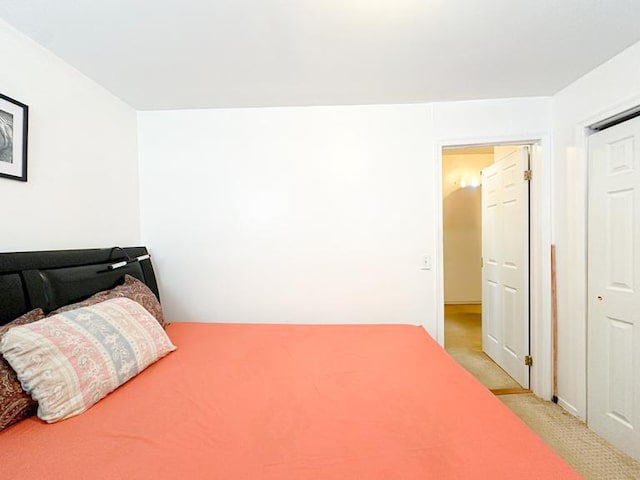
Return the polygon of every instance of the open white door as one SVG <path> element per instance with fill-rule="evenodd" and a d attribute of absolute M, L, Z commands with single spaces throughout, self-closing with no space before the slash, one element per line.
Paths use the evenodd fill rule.
<path fill-rule="evenodd" d="M 603 130 L 591 136 L 589 142 L 588 287 L 588 359 L 587 364 L 588 392 L 587 413 L 589 426 L 597 433 L 636 459 L 640 461 L 640 117 Z"/>
<path fill-rule="evenodd" d="M 482 171 L 482 254 L 483 258 L 482 281 L 482 322 L 483 350 L 524 388 L 529 388 L 529 366 L 525 363 L 529 353 L 529 181 L 524 177 L 528 167 L 528 147 L 496 148 L 496 162 Z"/>

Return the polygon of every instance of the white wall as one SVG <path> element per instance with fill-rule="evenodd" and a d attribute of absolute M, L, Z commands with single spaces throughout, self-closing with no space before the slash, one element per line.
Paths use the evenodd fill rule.
<path fill-rule="evenodd" d="M 434 271 L 421 270 L 421 255 L 434 255 L 434 170 L 430 107 L 422 105 L 395 106 L 319 107 L 143 112 L 139 114 L 139 129 L 142 207 L 142 241 L 150 246 L 160 280 L 164 306 L 169 320 L 311 323 L 359 322 L 423 324 L 435 332 Z"/>
<path fill-rule="evenodd" d="M 0 224 L 0 252 L 67 248 L 82 248 L 117 245 L 130 245 L 139 243 L 139 194 L 138 187 L 136 114 L 134 110 L 45 49 L 0 20 L 1 69 L 0 92 L 29 105 L 28 183 L 0 178 L 0 203 L 3 207 Z"/>
<path fill-rule="evenodd" d="M 390 322 L 423 324 L 435 336 L 440 336 L 436 279 L 439 274 L 436 244 L 442 236 L 440 212 L 441 199 L 439 143 L 446 139 L 527 136 L 532 132 L 545 132 L 549 124 L 549 99 L 538 98 L 428 105 L 362 106 L 139 112 L 139 138 L 141 181 L 142 241 L 151 248 L 160 279 L 164 306 L 170 320 L 254 322 Z M 433 256 L 434 269 L 420 270 L 422 254 Z"/>
<path fill-rule="evenodd" d="M 473 187 L 470 182 L 474 179 L 479 182 L 481 170 L 493 163 L 493 154 L 462 154 L 444 152 L 442 165 L 443 173 L 443 227 L 444 249 L 443 253 L 444 271 L 444 300 L 446 304 L 467 303 L 481 303 L 482 299 L 481 259 L 482 253 L 482 231 L 481 186 Z M 464 179 L 466 186 L 461 186 Z"/>
<path fill-rule="evenodd" d="M 586 260 L 587 236 L 587 160 L 585 128 L 593 123 L 640 104 L 640 44 L 639 42 L 566 88 L 553 97 L 554 173 L 553 197 L 554 201 L 554 241 L 557 245 L 559 344 L 559 400 L 562 405 L 582 418 L 586 417 L 586 341 L 587 303 L 586 280 L 587 264 Z"/>

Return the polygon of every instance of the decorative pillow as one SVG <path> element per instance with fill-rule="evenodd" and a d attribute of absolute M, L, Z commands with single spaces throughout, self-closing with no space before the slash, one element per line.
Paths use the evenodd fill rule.
<path fill-rule="evenodd" d="M 31 416 L 36 412 L 37 404 L 22 388 L 18 380 L 15 372 L 0 354 L 0 431 L 17 422 Z M 0 340 L 4 334 L 12 328 L 21 325 L 25 325 L 39 320 L 45 317 L 42 309 L 35 309 L 0 327 Z"/>
<path fill-rule="evenodd" d="M 23 387 L 38 403 L 38 417 L 50 423 L 65 419 L 83 412 L 108 394 L 150 365 L 176 348 L 156 320 L 138 303 L 128 298 L 114 298 L 98 304 L 58 314 L 32 324 L 11 328 L 0 341 L 0 351 L 15 371 Z"/>
<path fill-rule="evenodd" d="M 112 298 L 125 297 L 133 300 L 143 306 L 163 327 L 165 327 L 162 308 L 156 296 L 145 283 L 130 275 L 126 274 L 124 284 L 116 287 L 110 290 L 99 292 L 83 301 L 65 306 L 51 312 L 48 316 L 50 316 L 103 302 Z"/>

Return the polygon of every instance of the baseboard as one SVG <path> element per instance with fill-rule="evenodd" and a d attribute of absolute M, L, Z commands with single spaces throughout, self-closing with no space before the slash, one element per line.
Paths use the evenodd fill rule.
<path fill-rule="evenodd" d="M 479 305 L 483 302 L 479 301 L 447 301 L 445 300 L 444 304 L 447 305 Z"/>

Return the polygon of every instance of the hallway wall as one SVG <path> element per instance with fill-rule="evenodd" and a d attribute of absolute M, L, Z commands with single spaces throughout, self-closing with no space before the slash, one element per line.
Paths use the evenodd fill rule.
<path fill-rule="evenodd" d="M 481 186 L 472 186 L 473 180 L 480 182 L 482 169 L 493 163 L 492 148 L 488 147 L 488 153 L 466 153 L 462 151 L 443 151 L 443 226 L 444 248 L 444 298 L 446 304 L 481 303 L 482 298 L 481 277 L 482 232 L 481 225 Z"/>

